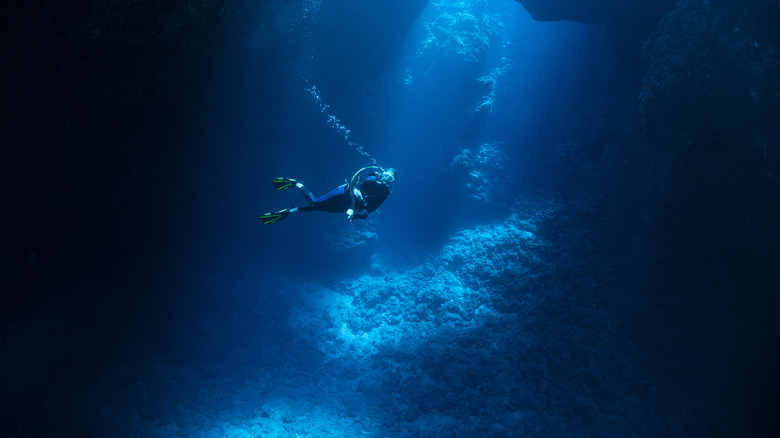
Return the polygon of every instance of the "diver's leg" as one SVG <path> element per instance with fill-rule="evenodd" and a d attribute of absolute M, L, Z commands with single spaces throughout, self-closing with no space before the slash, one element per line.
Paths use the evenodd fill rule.
<path fill-rule="evenodd" d="M 326 194 L 314 200 L 317 211 L 336 212 L 344 212 L 347 210 L 350 200 L 350 198 L 347 192 L 346 184 L 335 188 Z"/>
<path fill-rule="evenodd" d="M 301 212 L 319 211 L 332 212 L 344 212 L 348 207 L 350 199 L 346 192 L 346 184 L 335 188 L 326 194 L 315 199 L 310 192 L 306 191 L 303 187 L 299 187 L 309 203 L 309 206 L 298 207 L 294 210 Z"/>
<path fill-rule="evenodd" d="M 315 200 L 313 194 L 304 187 L 303 183 L 297 181 L 296 185 L 300 190 L 309 205 L 309 206 L 313 206 L 315 204 Z"/>

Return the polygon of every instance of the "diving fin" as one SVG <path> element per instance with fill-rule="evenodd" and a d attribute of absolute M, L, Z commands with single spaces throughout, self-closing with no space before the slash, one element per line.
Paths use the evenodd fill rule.
<path fill-rule="evenodd" d="M 273 185 L 276 190 L 282 190 L 287 189 L 295 185 L 297 181 L 295 179 L 289 178 L 280 177 L 275 179 L 272 181 Z"/>
<path fill-rule="evenodd" d="M 260 216 L 260 218 L 263 224 L 272 224 L 280 221 L 286 218 L 292 213 L 290 207 L 285 209 L 271 213 L 267 213 Z"/>

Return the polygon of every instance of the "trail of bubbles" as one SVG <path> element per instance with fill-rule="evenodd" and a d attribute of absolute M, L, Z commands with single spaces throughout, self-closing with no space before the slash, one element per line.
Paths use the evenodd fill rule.
<path fill-rule="evenodd" d="M 325 103 L 315 85 L 305 89 L 314 100 L 319 107 L 322 113 L 326 115 L 327 124 L 342 135 L 347 144 L 352 147 L 361 155 L 367 158 L 370 165 L 376 165 L 377 161 L 368 153 L 362 145 L 352 140 L 351 135 L 351 131 L 334 115 L 329 111 L 330 106 Z"/>

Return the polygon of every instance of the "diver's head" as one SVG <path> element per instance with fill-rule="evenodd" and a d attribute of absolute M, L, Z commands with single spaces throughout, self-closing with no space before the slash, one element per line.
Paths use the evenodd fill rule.
<path fill-rule="evenodd" d="M 395 178 L 397 173 L 395 169 L 393 168 L 389 168 L 386 170 L 384 170 L 381 176 L 381 181 L 387 183 L 391 183 L 393 182 Z"/>

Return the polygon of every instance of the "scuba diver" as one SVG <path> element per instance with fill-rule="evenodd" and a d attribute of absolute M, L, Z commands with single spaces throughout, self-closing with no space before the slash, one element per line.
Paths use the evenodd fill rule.
<path fill-rule="evenodd" d="M 335 188 L 326 194 L 317 198 L 304 187 L 303 183 L 291 178 L 277 178 L 272 181 L 275 190 L 284 190 L 294 186 L 300 189 L 308 204 L 301 207 L 293 207 L 270 213 L 262 214 L 260 218 L 264 224 L 272 224 L 287 218 L 291 213 L 300 212 L 321 211 L 339 213 L 346 213 L 348 220 L 364 219 L 372 212 L 378 208 L 392 191 L 392 183 L 395 179 L 396 170 L 392 168 L 385 170 L 377 166 L 369 166 L 357 171 L 350 181 Z"/>

